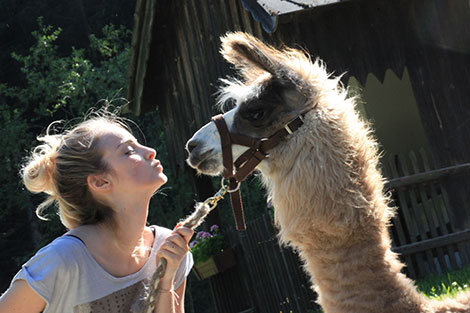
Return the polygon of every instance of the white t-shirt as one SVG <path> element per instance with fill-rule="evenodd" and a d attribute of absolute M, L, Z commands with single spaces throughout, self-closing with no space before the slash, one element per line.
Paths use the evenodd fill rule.
<path fill-rule="evenodd" d="M 58 238 L 38 251 L 30 260 L 25 263 L 11 282 L 22 279 L 28 282 L 32 289 L 46 301 L 46 307 L 43 313 L 128 313 L 156 269 L 156 252 L 167 236 L 171 233 L 170 229 L 157 226 L 151 226 L 155 234 L 155 238 L 150 256 L 142 268 L 136 273 L 123 277 L 115 277 L 108 273 L 97 263 L 81 240 L 75 237 L 66 235 Z M 175 290 L 181 285 L 189 273 L 193 265 L 192 255 L 189 251 L 181 262 L 174 279 Z"/>

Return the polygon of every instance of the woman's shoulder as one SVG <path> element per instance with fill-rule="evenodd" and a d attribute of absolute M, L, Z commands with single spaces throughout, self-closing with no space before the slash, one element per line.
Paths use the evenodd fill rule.
<path fill-rule="evenodd" d="M 57 238 L 37 251 L 36 253 L 27 263 L 40 260 L 47 259 L 48 262 L 53 263 L 57 266 L 61 264 L 68 265 L 76 259 L 77 254 L 82 253 L 82 244 L 79 239 L 71 236 L 64 235 Z"/>
<path fill-rule="evenodd" d="M 73 254 L 78 251 L 81 251 L 84 246 L 85 248 L 85 246 L 82 240 L 78 237 L 66 234 L 55 239 L 48 245 L 50 249 L 55 251 L 59 254 L 64 256 L 68 255 Z"/>
<path fill-rule="evenodd" d="M 73 280 L 77 273 L 76 259 L 74 257 L 75 252 L 79 246 L 73 239 L 62 236 L 57 238 L 37 251 L 36 254 L 27 261 L 23 265 L 12 281 L 13 282 L 20 279 L 26 280 L 36 291 L 46 299 L 50 299 L 52 287 L 59 281 L 61 282 Z"/>

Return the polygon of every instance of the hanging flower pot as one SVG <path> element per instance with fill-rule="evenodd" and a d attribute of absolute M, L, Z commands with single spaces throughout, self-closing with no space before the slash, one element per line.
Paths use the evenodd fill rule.
<path fill-rule="evenodd" d="M 197 233 L 196 238 L 190 244 L 191 251 L 193 255 L 195 264 L 193 268 L 195 274 L 200 280 L 205 279 L 223 271 L 235 265 L 235 257 L 232 248 L 226 248 L 226 243 L 223 236 L 219 231 L 218 225 L 214 225 L 210 228 L 210 232 L 206 232 L 202 231 Z"/>
<path fill-rule="evenodd" d="M 217 254 L 202 262 L 199 262 L 194 265 L 193 270 L 198 279 L 201 280 L 205 279 L 222 272 L 236 265 L 235 256 L 233 252 L 233 249 L 229 248 Z"/>

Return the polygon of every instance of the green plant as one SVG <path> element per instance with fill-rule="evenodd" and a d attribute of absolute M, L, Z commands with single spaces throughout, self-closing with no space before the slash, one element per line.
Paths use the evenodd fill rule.
<path fill-rule="evenodd" d="M 222 251 L 225 247 L 225 243 L 223 235 L 220 232 L 218 225 L 212 225 L 209 232 L 201 231 L 197 233 L 196 237 L 190 244 L 190 249 L 193 255 L 194 260 L 195 264 L 206 261 L 212 256 Z"/>
<path fill-rule="evenodd" d="M 4 290 L 19 267 L 37 250 L 65 231 L 59 220 L 54 207 L 49 208 L 48 215 L 51 221 L 47 222 L 39 221 L 34 214 L 34 209 L 43 199 L 43 195 L 35 195 L 26 191 L 19 176 L 20 166 L 30 150 L 39 143 L 34 138 L 44 131 L 51 122 L 57 120 L 71 121 L 78 120 L 92 107 L 99 107 L 101 99 L 118 99 L 124 96 L 125 78 L 129 60 L 130 31 L 124 28 L 109 25 L 104 28 L 101 35 L 90 37 L 91 46 L 83 49 L 72 49 L 68 54 L 60 53 L 57 41 L 61 33 L 61 29 L 45 25 L 42 18 L 38 18 L 38 30 L 31 33 L 34 43 L 26 54 L 12 53 L 12 60 L 20 69 L 23 79 L 15 84 L 0 82 L 0 122 L 2 133 L 0 140 L 1 149 L 0 191 L 3 197 L 0 206 L 0 242 L 5 243 L 4 256 L 0 258 L 0 264 L 4 274 L 0 279 L 0 291 Z"/>
<path fill-rule="evenodd" d="M 435 274 L 427 276 L 416 281 L 417 287 L 418 285 L 418 290 L 424 294 L 429 298 L 434 299 L 439 299 L 451 297 L 455 297 L 459 292 L 469 290 L 470 280 L 470 267 L 467 266 L 459 270 L 453 271 L 440 275 Z"/>

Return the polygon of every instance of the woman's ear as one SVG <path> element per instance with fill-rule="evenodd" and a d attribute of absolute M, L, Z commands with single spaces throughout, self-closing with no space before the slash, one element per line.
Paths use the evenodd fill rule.
<path fill-rule="evenodd" d="M 102 175 L 89 175 L 87 178 L 87 182 L 88 186 L 92 191 L 97 192 L 106 192 L 110 190 L 111 188 L 111 181 L 107 178 Z"/>

